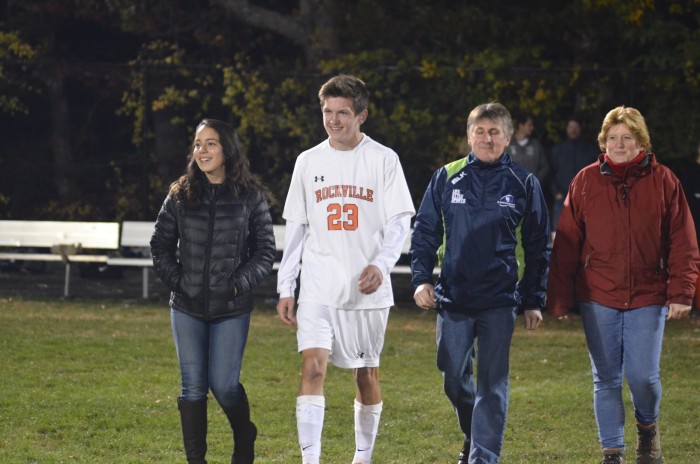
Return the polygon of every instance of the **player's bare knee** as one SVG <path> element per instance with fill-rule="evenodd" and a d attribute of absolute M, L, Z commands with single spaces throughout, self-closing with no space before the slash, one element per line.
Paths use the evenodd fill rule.
<path fill-rule="evenodd" d="M 305 356 L 303 360 L 302 373 L 302 381 L 308 384 L 315 384 L 322 383 L 325 377 L 327 364 L 323 359 L 313 356 Z"/>
<path fill-rule="evenodd" d="M 353 370 L 353 374 L 358 387 L 371 387 L 377 385 L 379 380 L 378 375 L 378 369 L 375 367 L 365 367 L 363 368 L 358 368 Z"/>

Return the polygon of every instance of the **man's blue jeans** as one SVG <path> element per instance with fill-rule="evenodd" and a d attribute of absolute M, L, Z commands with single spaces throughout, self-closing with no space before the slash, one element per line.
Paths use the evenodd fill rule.
<path fill-rule="evenodd" d="M 624 431 L 625 415 L 622 395 L 623 375 L 629 385 L 637 421 L 646 424 L 654 423 L 658 419 L 662 390 L 660 379 L 660 359 L 667 307 L 658 305 L 623 311 L 607 307 L 591 302 L 580 302 L 579 306 L 591 361 L 594 385 L 594 408 L 599 434 L 600 443 L 603 448 L 624 448 Z"/>
<path fill-rule="evenodd" d="M 509 354 L 516 315 L 516 307 L 505 307 L 482 310 L 472 314 L 440 311 L 437 320 L 437 366 L 443 373 L 445 392 L 455 409 L 461 429 L 467 438 L 471 440 L 469 463 L 494 464 L 498 462 L 503 441 L 509 397 Z M 476 383 L 473 375 L 473 363 L 475 344 L 477 345 L 476 368 Z"/>
<path fill-rule="evenodd" d="M 243 393 L 239 383 L 239 376 L 250 323 L 250 313 L 213 322 L 208 322 L 175 310 L 171 310 L 171 323 L 181 374 L 182 388 L 180 398 L 184 401 L 196 401 L 206 398 L 209 388 L 221 407 L 228 408 L 235 406 L 242 398 Z"/>

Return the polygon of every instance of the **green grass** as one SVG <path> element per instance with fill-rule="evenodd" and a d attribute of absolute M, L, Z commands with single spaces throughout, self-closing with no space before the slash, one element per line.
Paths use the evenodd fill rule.
<path fill-rule="evenodd" d="M 184 463 L 176 404 L 179 376 L 170 330 L 168 309 L 161 304 L 126 301 L 56 301 L 0 299 L 0 462 L 8 464 L 55 463 Z M 579 318 L 564 321 L 547 319 L 542 330 L 527 333 L 519 320 L 512 347 L 510 408 L 501 463 L 596 463 L 600 458 L 592 409 L 591 374 Z M 405 306 L 392 311 L 382 362 L 381 377 L 385 405 L 374 463 L 454 463 L 462 441 L 454 415 L 441 387 L 441 377 L 434 364 L 435 350 L 434 315 Z M 296 441 L 294 406 L 299 377 L 299 361 L 294 330 L 280 324 L 272 307 L 261 305 L 254 313 L 242 375 L 252 406 L 253 419 L 261 430 L 257 444 L 258 463 L 299 463 L 301 458 Z M 667 327 L 662 360 L 664 394 L 660 423 L 667 464 L 694 464 L 700 461 L 697 445 L 697 431 L 700 420 L 700 328 L 695 321 L 673 321 Z M 330 368 L 326 384 L 327 411 L 323 439 L 324 462 L 350 462 L 353 450 L 353 384 L 349 371 Z M 212 400 L 210 404 L 209 463 L 229 463 L 231 436 L 224 416 Z M 627 447 L 634 450 L 633 414 L 627 399 Z"/>

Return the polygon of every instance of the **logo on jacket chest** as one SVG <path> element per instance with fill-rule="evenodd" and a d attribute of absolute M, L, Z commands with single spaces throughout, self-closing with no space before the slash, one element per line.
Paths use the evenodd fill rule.
<path fill-rule="evenodd" d="M 515 203 L 515 199 L 513 195 L 508 194 L 503 196 L 497 201 L 498 206 L 504 207 L 515 208 L 516 204 Z"/>
<path fill-rule="evenodd" d="M 460 189 L 454 189 L 453 191 L 452 189 L 452 194 L 451 203 L 454 204 L 465 204 L 466 200 Z"/>

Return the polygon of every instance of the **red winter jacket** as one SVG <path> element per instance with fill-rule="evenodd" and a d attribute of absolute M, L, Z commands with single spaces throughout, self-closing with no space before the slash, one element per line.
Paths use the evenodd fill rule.
<path fill-rule="evenodd" d="M 596 162 L 582 169 L 571 183 L 558 224 L 551 260 L 547 297 L 547 308 L 551 315 L 558 317 L 566 314 L 576 301 L 588 301 L 623 310 L 653 305 L 674 303 L 691 305 L 700 260 L 693 222 L 680 182 L 668 168 L 656 162 L 654 154 L 649 154 L 638 164 L 626 167 L 623 178 L 616 176 L 601 154 Z"/>

